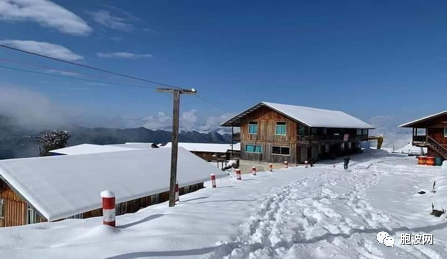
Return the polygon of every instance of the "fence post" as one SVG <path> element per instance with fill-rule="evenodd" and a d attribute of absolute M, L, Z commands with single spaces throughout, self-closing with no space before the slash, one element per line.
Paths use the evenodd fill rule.
<path fill-rule="evenodd" d="M 273 167 L 271 163 L 269 163 L 268 167 L 270 172 L 274 171 L 273 170 Z"/>
<path fill-rule="evenodd" d="M 236 174 L 237 180 L 241 180 L 241 173 L 240 169 L 236 169 Z"/>
<path fill-rule="evenodd" d="M 257 170 L 255 166 L 252 166 L 252 174 L 256 176 Z"/>
<path fill-rule="evenodd" d="M 211 174 L 210 176 L 212 184 L 212 188 L 216 188 L 217 187 L 216 184 L 216 179 L 215 174 Z"/>
<path fill-rule="evenodd" d="M 103 225 L 106 225 L 114 227 L 116 226 L 116 222 L 115 217 L 116 219 L 115 202 L 115 195 L 113 192 L 105 190 L 106 191 L 101 192 L 102 203 L 103 211 Z"/>

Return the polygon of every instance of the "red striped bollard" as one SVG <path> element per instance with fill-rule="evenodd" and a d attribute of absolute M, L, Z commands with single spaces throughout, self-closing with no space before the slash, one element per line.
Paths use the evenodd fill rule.
<path fill-rule="evenodd" d="M 212 188 L 216 188 L 217 187 L 216 184 L 216 178 L 215 174 L 211 174 L 210 176 L 212 184 Z"/>
<path fill-rule="evenodd" d="M 179 185 L 180 184 L 176 183 L 175 190 L 175 202 L 178 202 L 179 200 Z"/>
<path fill-rule="evenodd" d="M 255 166 L 253 166 L 252 169 L 252 174 L 256 176 L 257 170 Z"/>
<path fill-rule="evenodd" d="M 116 226 L 116 222 L 115 217 L 116 217 L 115 204 L 115 194 L 112 192 L 107 190 L 102 192 L 101 193 L 103 212 L 103 225 L 106 225 L 114 227 Z"/>
<path fill-rule="evenodd" d="M 308 161 L 305 161 L 305 168 L 308 168 Z"/>
<path fill-rule="evenodd" d="M 284 161 L 285 168 L 288 168 L 288 161 Z"/>
<path fill-rule="evenodd" d="M 236 174 L 237 180 L 241 180 L 241 173 L 240 169 L 236 169 Z"/>
<path fill-rule="evenodd" d="M 268 167 L 270 172 L 274 171 L 273 170 L 273 166 L 270 162 L 268 165 Z"/>

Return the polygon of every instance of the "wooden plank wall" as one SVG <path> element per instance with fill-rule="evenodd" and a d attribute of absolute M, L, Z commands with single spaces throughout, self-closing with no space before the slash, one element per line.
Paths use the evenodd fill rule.
<path fill-rule="evenodd" d="M 294 121 L 267 107 L 261 107 L 241 119 L 241 130 L 240 134 L 241 138 L 241 158 L 246 160 L 263 161 L 282 163 L 287 160 L 288 162 L 295 163 L 297 160 L 297 151 L 296 147 L 297 135 L 297 123 Z M 271 154 L 272 146 L 286 146 L 290 147 L 290 156 L 276 155 Z M 245 152 L 245 146 L 248 144 L 262 145 L 263 149 L 263 153 L 261 154 Z M 276 126 L 276 122 L 286 122 L 286 136 L 275 135 Z M 248 128 L 249 122 L 253 122 L 258 122 L 258 134 L 248 134 Z"/>
<path fill-rule="evenodd" d="M 0 220 L 0 227 L 18 226 L 26 224 L 27 216 L 27 203 L 18 195 L 4 182 L 0 180 L 0 198 L 4 200 L 4 218 Z"/>

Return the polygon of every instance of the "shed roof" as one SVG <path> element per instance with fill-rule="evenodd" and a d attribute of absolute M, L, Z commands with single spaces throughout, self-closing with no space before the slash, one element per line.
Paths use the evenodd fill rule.
<path fill-rule="evenodd" d="M 439 112 L 434 114 L 423 117 L 409 122 L 403 124 L 398 127 L 412 127 L 419 123 L 421 123 L 439 116 L 442 116 L 447 114 L 447 110 L 445 111 Z"/>
<path fill-rule="evenodd" d="M 182 142 L 178 143 L 179 147 L 185 148 L 187 150 L 193 152 L 201 152 L 220 153 L 225 153 L 229 150 L 231 150 L 231 144 L 206 143 L 193 143 Z M 240 145 L 234 144 L 232 149 L 237 151 L 240 150 Z M 170 142 L 165 145 L 165 147 L 171 147 L 172 143 Z"/>
<path fill-rule="evenodd" d="M 87 154 L 102 153 L 113 152 L 124 151 L 135 150 L 135 148 L 125 147 L 121 147 L 109 145 L 105 145 L 85 144 L 79 144 L 81 145 L 72 146 L 64 148 L 53 150 L 49 153 L 58 154 L 70 155 Z"/>
<path fill-rule="evenodd" d="M 241 122 L 241 118 L 261 107 L 265 106 L 293 120 L 298 121 L 310 127 L 342 128 L 374 129 L 373 126 L 361 120 L 341 111 L 321 109 L 315 108 L 292 105 L 282 104 L 267 102 L 261 102 L 236 116 L 221 124 L 221 126 L 240 126 Z"/>
<path fill-rule="evenodd" d="M 51 221 L 61 219 L 85 212 L 100 208 L 101 206 L 100 192 L 107 190 L 114 191 L 118 203 L 169 191 L 171 148 L 166 148 L 129 151 L 76 155 L 4 160 L 0 161 L 0 177 L 4 180 L 46 218 Z M 179 148 L 178 159 L 178 181 L 180 186 L 186 186 L 207 181 L 212 172 L 218 177 L 227 175 L 214 166 L 182 148 Z"/>

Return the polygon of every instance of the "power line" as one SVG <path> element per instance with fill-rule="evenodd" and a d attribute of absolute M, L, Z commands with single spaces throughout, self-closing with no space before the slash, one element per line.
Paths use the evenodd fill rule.
<path fill-rule="evenodd" d="M 32 55 L 52 60 L 69 64 L 97 71 L 127 78 L 141 81 L 162 86 L 171 87 L 171 88 L 182 89 L 179 87 L 175 86 L 141 78 L 136 77 L 120 73 L 99 68 L 65 60 L 60 59 L 45 55 L 12 47 L 6 45 L 0 44 L 0 47 Z M 202 96 L 196 95 L 197 97 L 206 102 L 217 107 L 226 111 L 234 114 L 234 112 L 222 105 L 208 99 Z M 79 80 L 81 79 L 79 78 L 49 74 L 34 71 L 22 70 L 24 72 L 49 75 Z M 20 69 L 15 69 L 8 67 L 3 67 L 3 68 L 15 70 L 20 71 Z M 128 85 L 113 83 L 107 83 L 112 84 L 126 86 Z M 138 86 L 134 85 L 131 87 L 136 87 L 145 88 L 142 86 Z M 53 68 L 53 70 L 63 71 L 65 70 L 56 69 Z M 51 68 L 43 66 L 39 66 L 45 68 L 52 69 Z M 150 87 L 154 89 L 157 87 Z M 88 81 L 85 79 L 83 79 L 81 80 Z M 72 72 L 70 71 L 64 71 L 66 72 Z M 20 62 L 24 64 L 24 62 Z"/>
<path fill-rule="evenodd" d="M 170 85 L 154 81 L 136 77 L 128 75 L 103 69 L 90 66 L 78 63 L 65 60 L 56 58 L 49 56 L 32 52 L 12 47 L 6 45 L 0 44 L 0 47 L 6 48 L 12 50 L 21 52 L 53 60 L 69 64 L 81 67 L 98 71 L 102 72 L 132 79 L 146 82 L 163 86 L 175 88 L 181 88 L 179 87 Z"/>
<path fill-rule="evenodd" d="M 37 71 L 28 70 L 16 68 L 5 66 L 0 65 L 0 68 L 16 71 L 31 73 L 55 77 L 72 79 L 76 80 L 92 82 L 101 83 L 120 86 L 131 87 L 147 89 L 156 89 L 156 87 L 144 86 L 126 84 L 114 83 L 103 81 L 86 79 L 84 78 L 80 78 L 67 76 L 51 74 Z"/>

